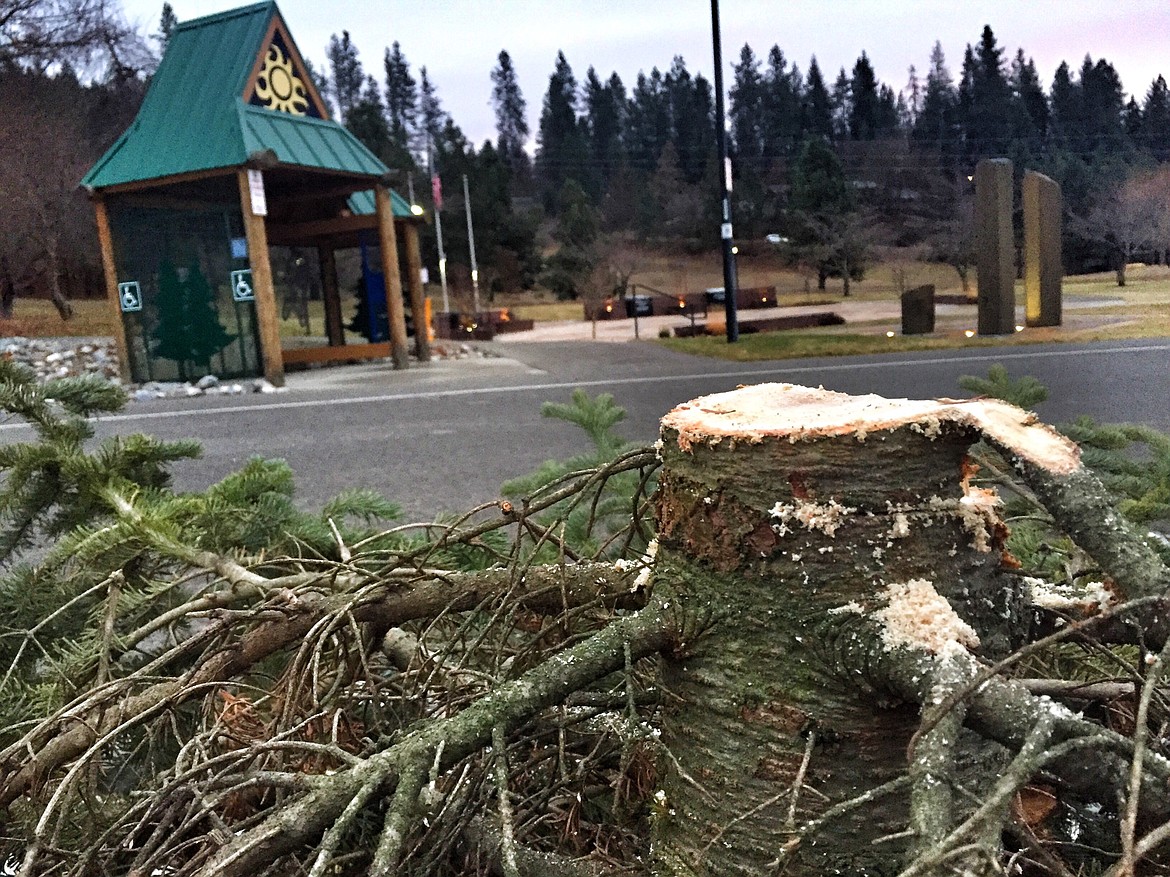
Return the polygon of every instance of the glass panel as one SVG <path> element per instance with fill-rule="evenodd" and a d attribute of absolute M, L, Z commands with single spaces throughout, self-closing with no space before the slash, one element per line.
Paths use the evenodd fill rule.
<path fill-rule="evenodd" d="M 251 377 L 262 374 L 254 299 L 241 214 L 238 208 L 176 209 L 111 205 L 110 216 L 118 283 L 137 283 L 139 309 L 123 311 L 132 376 L 135 381 L 190 381 L 211 373 L 222 378 Z"/>
<path fill-rule="evenodd" d="M 281 320 L 282 346 L 287 349 L 327 345 L 327 332 L 318 253 L 316 248 L 272 246 L 270 250 L 274 289 Z"/>

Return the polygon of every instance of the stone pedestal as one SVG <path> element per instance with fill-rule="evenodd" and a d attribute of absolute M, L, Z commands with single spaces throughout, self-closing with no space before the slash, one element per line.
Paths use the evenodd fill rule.
<path fill-rule="evenodd" d="M 1013 333 L 1015 325 L 1014 262 L 1012 223 L 1013 165 L 1008 159 L 988 159 L 979 162 L 976 168 L 976 258 L 978 277 L 978 335 L 1000 335 Z"/>
<path fill-rule="evenodd" d="M 1024 226 L 1024 273 L 1026 300 L 1026 325 L 1035 327 L 1060 325 L 1062 321 L 1062 255 L 1061 242 L 1062 200 L 1060 185 L 1043 174 L 1028 170 L 1023 177 L 1022 191 Z"/>
<path fill-rule="evenodd" d="M 902 335 L 930 334 L 934 332 L 935 324 L 935 285 L 929 284 L 910 289 L 901 295 Z"/>

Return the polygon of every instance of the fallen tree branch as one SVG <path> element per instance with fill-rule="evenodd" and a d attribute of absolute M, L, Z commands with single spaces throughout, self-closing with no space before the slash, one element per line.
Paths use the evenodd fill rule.
<path fill-rule="evenodd" d="M 1154 550 L 1117 510 L 1100 480 L 1083 465 L 1068 473 L 1057 473 L 1030 462 L 1003 445 L 992 441 L 999 450 L 1009 456 L 1026 484 L 1039 498 L 1058 524 L 1113 580 L 1122 589 L 1122 599 L 1170 594 L 1170 572 Z"/>
<path fill-rule="evenodd" d="M 320 620 L 339 612 L 351 610 L 356 621 L 388 628 L 414 619 L 430 617 L 446 609 L 457 611 L 473 608 L 488 599 L 511 593 L 518 605 L 537 611 L 560 612 L 567 605 L 577 605 L 600 600 L 616 607 L 637 607 L 645 598 L 633 586 L 638 570 L 602 563 L 533 568 L 515 582 L 509 569 L 495 569 L 474 573 L 442 573 L 440 578 L 419 576 L 419 581 L 378 585 L 361 594 L 311 595 L 292 605 L 283 602 L 275 619 L 262 621 L 237 640 L 226 642 L 199 660 L 184 674 L 154 682 L 158 675 L 142 677 L 134 673 L 113 682 L 97 695 L 90 692 L 38 725 L 0 753 L 0 808 L 4 808 L 87 750 L 110 731 L 167 703 L 171 708 L 203 693 L 208 683 L 228 681 L 267 658 L 301 642 Z M 142 683 L 146 686 L 133 695 L 129 690 Z M 152 664 L 148 671 L 156 675 L 160 669 Z"/>
<path fill-rule="evenodd" d="M 624 666 L 626 644 L 635 660 L 665 649 L 672 639 L 668 610 L 655 604 L 631 616 L 620 618 L 589 639 L 558 654 L 512 682 L 506 683 L 451 718 L 433 721 L 396 744 L 366 759 L 360 767 L 348 768 L 318 780 L 314 790 L 232 840 L 198 871 L 199 877 L 235 877 L 254 873 L 262 866 L 287 853 L 313 845 L 365 785 L 376 782 L 383 795 L 392 791 L 404 773 L 421 765 L 421 771 L 437 762 L 437 770 L 443 772 L 490 742 L 493 728 L 516 729 L 538 712 L 563 700 L 567 695 Z"/>

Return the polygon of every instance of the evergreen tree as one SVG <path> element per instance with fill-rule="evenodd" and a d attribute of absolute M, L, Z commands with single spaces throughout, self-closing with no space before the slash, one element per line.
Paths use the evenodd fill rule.
<path fill-rule="evenodd" d="M 554 71 L 550 76 L 548 89 L 544 98 L 539 126 L 537 164 L 543 184 L 546 206 L 555 210 L 555 196 L 564 189 L 565 181 L 572 179 L 580 182 L 586 177 L 585 168 L 586 153 L 584 136 L 577 115 L 577 83 L 570 66 L 563 52 L 558 51 Z"/>
<path fill-rule="evenodd" d="M 379 86 L 374 77 L 369 76 L 359 100 L 351 107 L 347 116 L 345 126 L 352 133 L 378 157 L 389 165 L 399 164 L 392 155 L 392 149 L 395 145 L 387 121 Z"/>
<path fill-rule="evenodd" d="M 681 56 L 676 56 L 666 78 L 666 90 L 669 100 L 671 127 L 671 140 L 675 147 L 679 168 L 686 182 L 693 183 L 700 179 L 708 156 L 715 147 L 713 133 L 713 95 L 710 84 L 701 76 L 691 77 Z"/>
<path fill-rule="evenodd" d="M 850 101 L 847 115 L 849 135 L 854 140 L 874 140 L 880 128 L 879 111 L 879 97 L 875 72 L 864 50 L 855 64 L 849 83 Z"/>
<path fill-rule="evenodd" d="M 1127 103 L 1123 112 L 1123 128 L 1128 138 L 1136 144 L 1141 144 L 1143 135 L 1142 130 L 1142 109 L 1135 98 L 1131 96 Z"/>
<path fill-rule="evenodd" d="M 1082 110 L 1081 90 L 1078 83 L 1073 82 L 1068 64 L 1062 61 L 1055 73 L 1050 93 L 1051 123 L 1051 130 L 1058 143 L 1067 147 L 1074 145 L 1077 139 L 1082 133 Z"/>
<path fill-rule="evenodd" d="M 670 103 L 661 72 L 655 66 L 648 77 L 640 71 L 628 105 L 626 133 L 626 146 L 629 159 L 634 169 L 648 176 L 656 166 L 662 150 L 671 137 Z"/>
<path fill-rule="evenodd" d="M 530 133 L 526 115 L 526 102 L 522 94 L 511 58 L 507 51 L 500 50 L 497 66 L 491 72 L 492 88 L 492 103 L 494 108 L 498 138 L 497 149 L 506 166 L 516 173 L 527 167 L 527 155 L 524 150 Z"/>
<path fill-rule="evenodd" d="M 1012 116 L 1009 87 L 1004 67 L 1003 51 L 998 45 L 991 27 L 985 26 L 970 69 L 965 58 L 964 82 L 970 82 L 969 102 L 965 108 L 964 124 L 969 156 L 978 157 L 1004 154 L 1011 134 L 1008 123 Z"/>
<path fill-rule="evenodd" d="M 729 92 L 730 107 L 728 113 L 735 152 L 741 174 L 749 165 L 756 169 L 765 152 L 765 126 L 764 85 L 759 62 L 749 45 L 745 43 L 740 53 L 739 62 L 733 66 L 733 82 Z"/>
<path fill-rule="evenodd" d="M 763 85 L 764 137 L 768 156 L 792 155 L 802 136 L 800 76 L 796 67 L 789 68 L 787 60 L 779 47 L 775 44 L 769 52 Z"/>
<path fill-rule="evenodd" d="M 833 139 L 838 142 L 849 139 L 849 122 L 852 111 L 851 81 L 844 68 L 841 67 L 831 94 L 831 101 L 833 128 Z"/>
<path fill-rule="evenodd" d="M 904 114 L 904 107 L 899 107 L 899 99 L 890 86 L 884 83 L 879 86 L 878 94 L 877 117 L 877 137 L 885 137 L 896 133 L 899 127 L 901 118 Z"/>
<path fill-rule="evenodd" d="M 1049 109 L 1047 100 L 1034 63 L 1031 58 L 1026 58 L 1022 48 L 1017 51 L 1011 66 L 1009 81 L 1013 107 L 1013 135 L 1018 138 L 1042 142 L 1046 139 L 1049 121 Z"/>
<path fill-rule="evenodd" d="M 1124 92 L 1120 78 L 1113 65 L 1101 58 L 1094 64 L 1091 57 L 1086 56 L 1081 69 L 1081 87 L 1083 114 L 1083 135 L 1090 139 L 1086 147 L 1096 148 L 1106 146 L 1115 147 L 1124 141 L 1122 122 L 1124 103 Z"/>
<path fill-rule="evenodd" d="M 924 96 L 915 65 L 911 64 L 908 69 L 908 79 L 906 87 L 900 94 L 904 102 L 904 109 L 900 119 L 901 126 L 908 132 L 913 131 L 916 126 L 919 117 L 923 109 Z"/>
<path fill-rule="evenodd" d="M 543 283 L 561 299 L 578 299 L 595 266 L 596 255 L 594 248 L 599 232 L 599 221 L 589 196 L 577 180 L 570 178 L 564 182 L 560 195 L 559 216 L 554 238 L 560 244 L 559 248 L 547 261 Z"/>
<path fill-rule="evenodd" d="M 436 88 L 430 80 L 425 65 L 420 68 L 419 91 L 419 108 L 418 112 L 420 127 L 420 135 L 424 141 L 434 143 L 441 139 L 448 120 L 447 113 L 442 109 Z M 426 142 L 422 146 L 422 152 L 427 149 Z"/>
<path fill-rule="evenodd" d="M 1159 160 L 1170 159 L 1170 92 L 1163 76 L 1159 75 L 1152 83 L 1146 95 L 1142 109 L 1139 136 L 1141 144 L 1152 151 Z"/>
<path fill-rule="evenodd" d="M 210 286 L 198 263 L 193 262 L 187 270 L 185 278 L 181 278 L 170 260 L 163 260 L 159 266 L 158 289 L 158 321 L 151 334 L 153 355 L 176 362 L 181 379 L 187 380 L 210 372 L 210 359 L 237 336 L 228 333 L 220 322 Z"/>
<path fill-rule="evenodd" d="M 830 96 L 815 56 L 811 58 L 801 98 L 802 128 L 806 136 L 832 139 L 833 130 L 832 105 Z"/>
<path fill-rule="evenodd" d="M 165 52 L 174 30 L 179 24 L 178 19 L 170 2 L 163 2 L 159 24 L 159 32 L 152 37 L 158 42 L 161 51 Z"/>
<path fill-rule="evenodd" d="M 864 264 L 857 242 L 855 201 L 840 161 L 830 145 L 818 137 L 806 142 L 793 168 L 789 206 L 794 225 L 789 234 L 799 258 L 817 269 L 818 287 L 824 290 L 827 277 L 841 273 L 840 269 L 843 264 L 845 277 L 859 278 Z"/>
<path fill-rule="evenodd" d="M 398 41 L 394 41 L 391 48 L 386 51 L 384 57 L 385 87 L 385 105 L 390 139 L 402 150 L 409 150 L 417 124 L 418 106 L 418 93 L 417 84 L 410 72 L 410 66 L 402 51 Z"/>
<path fill-rule="evenodd" d="M 356 47 L 351 41 L 347 30 L 343 30 L 341 39 L 332 34 L 327 50 L 327 56 L 331 70 L 332 92 L 340 119 L 343 123 L 348 120 L 350 111 L 361 99 L 362 90 L 365 83 L 365 77 Z"/>
<path fill-rule="evenodd" d="M 959 137 L 963 151 L 970 158 L 979 147 L 972 141 L 971 128 L 975 105 L 975 83 L 978 76 L 978 65 L 973 48 L 969 43 L 965 49 L 959 82 L 957 87 L 956 118 Z"/>
<path fill-rule="evenodd" d="M 615 73 L 604 83 L 600 80 L 594 68 L 590 67 L 587 73 L 584 91 L 585 126 L 588 138 L 591 180 L 596 195 L 600 195 L 607 190 L 612 176 L 623 156 L 623 129 L 627 106 L 625 90 L 620 77 Z"/>
<path fill-rule="evenodd" d="M 930 67 L 927 74 L 921 109 L 917 116 L 912 136 L 919 144 L 939 153 L 952 151 L 954 147 L 957 95 L 952 77 L 947 66 L 941 43 L 936 41 L 930 55 Z"/>

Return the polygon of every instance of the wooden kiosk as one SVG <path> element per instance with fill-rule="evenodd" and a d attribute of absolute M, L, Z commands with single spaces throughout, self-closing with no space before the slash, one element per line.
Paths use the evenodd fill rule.
<path fill-rule="evenodd" d="M 81 181 L 94 202 L 108 296 L 114 310 L 122 377 L 128 380 L 188 380 L 212 373 L 220 377 L 262 377 L 282 385 L 286 363 L 338 361 L 390 356 L 395 368 L 406 368 L 409 356 L 405 311 L 412 313 L 418 359 L 429 359 L 418 230 L 423 218 L 389 187 L 391 171 L 341 125 L 335 122 L 313 84 L 275 2 L 265 2 L 181 23 L 175 30 L 137 118 Z M 269 245 L 315 248 L 324 303 L 326 344 L 311 348 L 282 350 L 279 315 Z M 385 286 L 388 342 L 346 346 L 334 251 L 360 245 L 376 250 Z"/>

